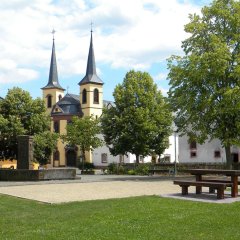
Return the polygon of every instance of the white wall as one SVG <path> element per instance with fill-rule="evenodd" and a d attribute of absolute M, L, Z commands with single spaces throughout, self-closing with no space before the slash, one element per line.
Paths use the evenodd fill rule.
<path fill-rule="evenodd" d="M 190 153 L 191 151 L 190 146 L 188 142 L 188 137 L 185 135 L 181 137 L 179 137 L 179 162 L 182 163 L 195 163 L 204 162 L 221 163 L 226 162 L 225 150 L 222 148 L 221 143 L 218 139 L 215 139 L 210 142 L 208 141 L 201 145 L 197 143 L 196 153 L 196 157 L 191 157 Z M 216 158 L 214 155 L 215 150 L 216 151 L 220 151 L 221 155 L 221 156 Z"/>
<path fill-rule="evenodd" d="M 175 162 L 175 155 L 176 157 L 176 162 L 180 161 L 179 160 L 179 142 L 178 138 L 179 138 L 177 134 L 174 134 L 169 137 L 169 148 L 167 148 L 164 152 L 161 157 L 164 157 L 164 155 L 170 155 L 170 162 L 173 163 Z M 175 143 L 176 145 L 176 155 L 175 152 Z"/>
<path fill-rule="evenodd" d="M 93 154 L 92 158 L 95 166 L 108 166 L 108 164 L 113 163 L 119 163 L 120 159 L 120 156 L 112 156 L 107 146 L 105 145 L 101 147 L 94 150 L 92 154 Z M 170 162 L 173 163 L 175 162 L 175 139 L 174 135 L 173 135 L 169 137 L 169 148 L 165 150 L 161 157 L 164 157 L 164 155 L 170 155 Z M 130 154 L 129 152 L 128 156 L 124 156 L 124 163 L 135 163 L 136 157 L 134 154 Z M 178 137 L 176 134 L 176 157 L 177 157 L 176 161 L 178 162 L 178 157 L 179 153 L 178 148 L 179 146 L 178 141 Z M 106 153 L 107 155 L 107 163 L 102 163 L 102 154 L 103 154 Z M 151 162 L 152 158 L 151 156 L 148 156 L 144 158 L 144 163 Z"/>

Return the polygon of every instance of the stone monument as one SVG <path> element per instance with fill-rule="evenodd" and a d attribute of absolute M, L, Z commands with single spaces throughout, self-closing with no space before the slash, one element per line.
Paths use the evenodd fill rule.
<path fill-rule="evenodd" d="M 21 135 L 17 137 L 18 143 L 18 154 L 17 165 L 17 169 L 25 169 L 32 170 L 33 168 L 33 136 L 23 135 Z"/>

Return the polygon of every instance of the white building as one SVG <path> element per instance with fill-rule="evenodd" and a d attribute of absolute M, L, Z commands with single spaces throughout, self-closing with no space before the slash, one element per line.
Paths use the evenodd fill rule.
<path fill-rule="evenodd" d="M 214 139 L 211 141 L 207 141 L 203 144 L 196 143 L 195 141 L 191 142 L 189 142 L 189 138 L 185 135 L 181 137 L 179 137 L 179 162 L 182 163 L 225 163 L 226 161 L 226 155 L 225 150 L 222 146 L 220 141 L 218 139 Z M 235 163 L 239 161 L 239 155 L 240 151 L 238 147 L 233 146 L 232 148 L 231 146 L 231 152 L 233 160 Z"/>
<path fill-rule="evenodd" d="M 107 166 L 111 163 L 135 163 L 136 159 L 136 156 L 132 154 L 124 155 L 113 156 L 106 145 L 103 146 L 94 150 L 93 153 L 92 159 L 95 166 L 102 166 L 100 167 Z M 164 162 L 174 163 L 175 161 L 175 157 L 176 155 L 176 160 L 178 163 L 178 157 L 179 153 L 178 146 L 178 137 L 177 135 L 173 135 L 169 137 L 169 148 L 167 148 L 161 156 L 161 160 Z M 152 156 L 148 156 L 143 158 L 140 155 L 140 163 L 144 163 L 151 162 L 152 160 Z M 175 146 L 176 143 L 176 148 Z"/>

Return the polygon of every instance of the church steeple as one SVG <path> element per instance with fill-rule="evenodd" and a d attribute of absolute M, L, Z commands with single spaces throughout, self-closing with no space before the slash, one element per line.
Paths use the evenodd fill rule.
<path fill-rule="evenodd" d="M 85 77 L 79 82 L 79 85 L 82 85 L 90 83 L 99 84 L 103 85 L 103 81 L 97 76 L 96 69 L 95 58 L 94 53 L 93 44 L 92 29 L 91 31 L 91 35 L 89 51 L 88 58 L 86 73 Z"/>
<path fill-rule="evenodd" d="M 55 40 L 53 36 L 52 54 L 51 57 L 50 69 L 49 73 L 49 77 L 48 84 L 44 87 L 41 89 L 52 89 L 54 88 L 63 90 L 65 89 L 61 87 L 58 81 L 58 77 L 57 64 L 56 60 L 55 45 Z"/>
<path fill-rule="evenodd" d="M 55 46 L 54 37 L 55 30 L 54 29 L 51 33 L 53 34 L 53 41 L 51 59 L 49 74 L 49 77 L 48 82 L 46 86 L 42 88 L 43 95 L 43 99 L 45 103 L 45 105 L 47 109 L 47 113 L 51 115 L 52 107 L 63 97 L 65 88 L 62 88 L 58 81 L 57 63 L 56 60 Z"/>

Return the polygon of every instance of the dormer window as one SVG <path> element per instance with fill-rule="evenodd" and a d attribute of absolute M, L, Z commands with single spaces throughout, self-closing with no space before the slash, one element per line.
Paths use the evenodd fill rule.
<path fill-rule="evenodd" d="M 98 89 L 94 89 L 94 99 L 93 99 L 95 104 L 98 104 L 99 102 L 99 90 Z"/>
<path fill-rule="evenodd" d="M 87 103 L 87 93 L 86 89 L 83 89 L 82 94 L 82 102 L 83 104 Z"/>
<path fill-rule="evenodd" d="M 47 108 L 51 108 L 52 106 L 52 97 L 53 96 L 49 95 L 47 97 Z"/>

